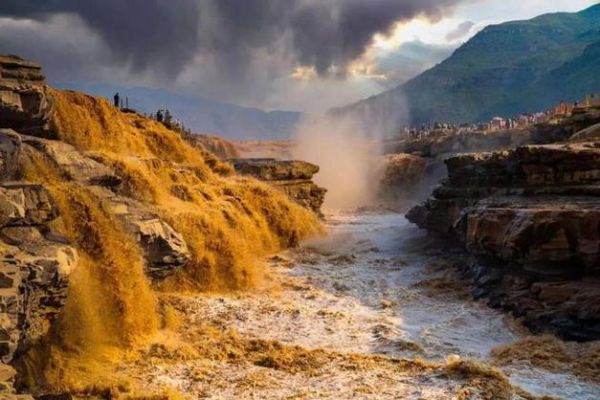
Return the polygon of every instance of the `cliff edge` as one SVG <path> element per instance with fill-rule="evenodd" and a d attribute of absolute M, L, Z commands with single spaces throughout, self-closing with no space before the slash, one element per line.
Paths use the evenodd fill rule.
<path fill-rule="evenodd" d="M 600 314 L 597 305 L 600 295 L 600 143 L 594 140 L 573 142 L 569 140 L 552 144 L 520 146 L 514 149 L 488 153 L 475 153 L 454 156 L 445 161 L 449 177 L 434 190 L 432 197 L 421 205 L 415 207 L 406 215 L 409 220 L 434 234 L 457 241 L 477 259 L 465 267 L 474 280 L 476 287 L 474 294 L 478 297 L 487 296 L 491 305 L 511 310 L 535 330 L 555 332 L 567 338 L 588 340 L 600 338 Z M 575 122 L 578 129 L 587 129 L 600 121 L 600 110 L 591 108 L 559 123 L 559 128 L 569 132 Z M 586 137 L 580 133 L 575 133 L 573 138 Z"/>

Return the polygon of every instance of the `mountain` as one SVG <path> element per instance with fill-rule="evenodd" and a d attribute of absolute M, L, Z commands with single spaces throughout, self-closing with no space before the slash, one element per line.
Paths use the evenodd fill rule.
<path fill-rule="evenodd" d="M 543 15 L 530 20 L 509 22 L 497 25 L 488 26 L 459 48 L 446 60 L 402 85 L 381 94 L 332 112 L 340 114 L 352 113 L 362 117 L 368 127 L 382 122 L 389 131 L 407 123 L 415 124 L 438 121 L 453 122 L 475 122 L 488 120 L 496 115 L 507 116 L 546 109 L 563 100 L 575 101 L 592 92 L 600 92 L 600 3 L 578 13 L 557 13 Z"/>
<path fill-rule="evenodd" d="M 128 98 L 130 108 L 147 114 L 154 113 L 159 109 L 169 109 L 172 114 L 194 132 L 199 133 L 210 133 L 232 139 L 257 139 L 268 140 L 290 138 L 301 116 L 299 112 L 285 111 L 273 111 L 269 112 L 254 108 L 248 108 L 230 104 L 217 102 L 201 97 L 177 94 L 166 90 L 141 87 L 125 87 L 113 85 L 95 85 L 67 82 L 52 82 L 55 87 L 80 91 L 111 99 L 115 93 L 119 92 L 123 99 Z"/>

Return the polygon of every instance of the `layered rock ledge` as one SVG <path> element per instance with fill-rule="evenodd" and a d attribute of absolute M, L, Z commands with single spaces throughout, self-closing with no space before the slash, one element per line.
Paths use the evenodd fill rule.
<path fill-rule="evenodd" d="M 414 208 L 406 215 L 409 220 L 435 234 L 458 241 L 477 259 L 466 268 L 474 278 L 477 296 L 488 296 L 492 305 L 511 310 L 523 317 L 529 326 L 537 330 L 552 331 L 569 338 L 584 339 L 600 339 L 600 279 L 600 184 L 600 143 L 578 143 L 522 146 L 512 150 L 493 153 L 479 153 L 457 156 L 447 160 L 448 178 L 425 203 Z"/>
<path fill-rule="evenodd" d="M 10 128 L 15 129 L 22 133 L 38 133 L 44 130 L 52 110 L 51 100 L 47 93 L 48 89 L 46 85 L 45 78 L 41 71 L 41 66 L 13 55 L 0 55 L 0 128 Z"/>
<path fill-rule="evenodd" d="M 14 392 L 13 384 L 16 373 L 8 364 L 21 355 L 48 333 L 51 325 L 60 312 L 66 300 L 69 276 L 77 266 L 78 253 L 66 240 L 53 232 L 49 224 L 58 217 L 59 213 L 52 197 L 44 187 L 37 184 L 0 180 L 0 363 L 0 397 L 10 399 Z M 16 164 L 21 151 L 21 141 L 13 131 L 0 131 L 0 165 L 3 178 L 14 177 L 13 168 Z"/>
<path fill-rule="evenodd" d="M 294 160 L 284 161 L 268 158 L 262 158 L 260 159 L 234 159 L 230 160 L 237 172 L 243 175 L 248 175 L 269 183 L 282 190 L 291 198 L 299 204 L 311 210 L 320 215 L 325 196 L 327 190 L 315 184 L 312 180 L 313 176 L 320 171 L 318 166 L 307 162 Z"/>

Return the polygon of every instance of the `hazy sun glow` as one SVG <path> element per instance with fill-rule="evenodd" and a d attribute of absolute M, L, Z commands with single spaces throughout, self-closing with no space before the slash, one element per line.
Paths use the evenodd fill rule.
<path fill-rule="evenodd" d="M 290 75 L 291 78 L 298 80 L 309 80 L 314 78 L 318 76 L 317 75 L 315 68 L 311 66 L 312 67 L 301 66 L 297 66 L 292 72 Z"/>

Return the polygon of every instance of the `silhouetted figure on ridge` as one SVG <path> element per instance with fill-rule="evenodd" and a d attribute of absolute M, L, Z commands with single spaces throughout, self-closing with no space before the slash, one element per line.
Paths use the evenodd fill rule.
<path fill-rule="evenodd" d="M 162 123 L 163 121 L 163 114 L 162 110 L 158 110 L 156 115 L 156 119 L 157 121 Z"/>
<path fill-rule="evenodd" d="M 120 96 L 118 92 L 114 95 L 114 106 L 118 108 L 120 108 Z"/>

